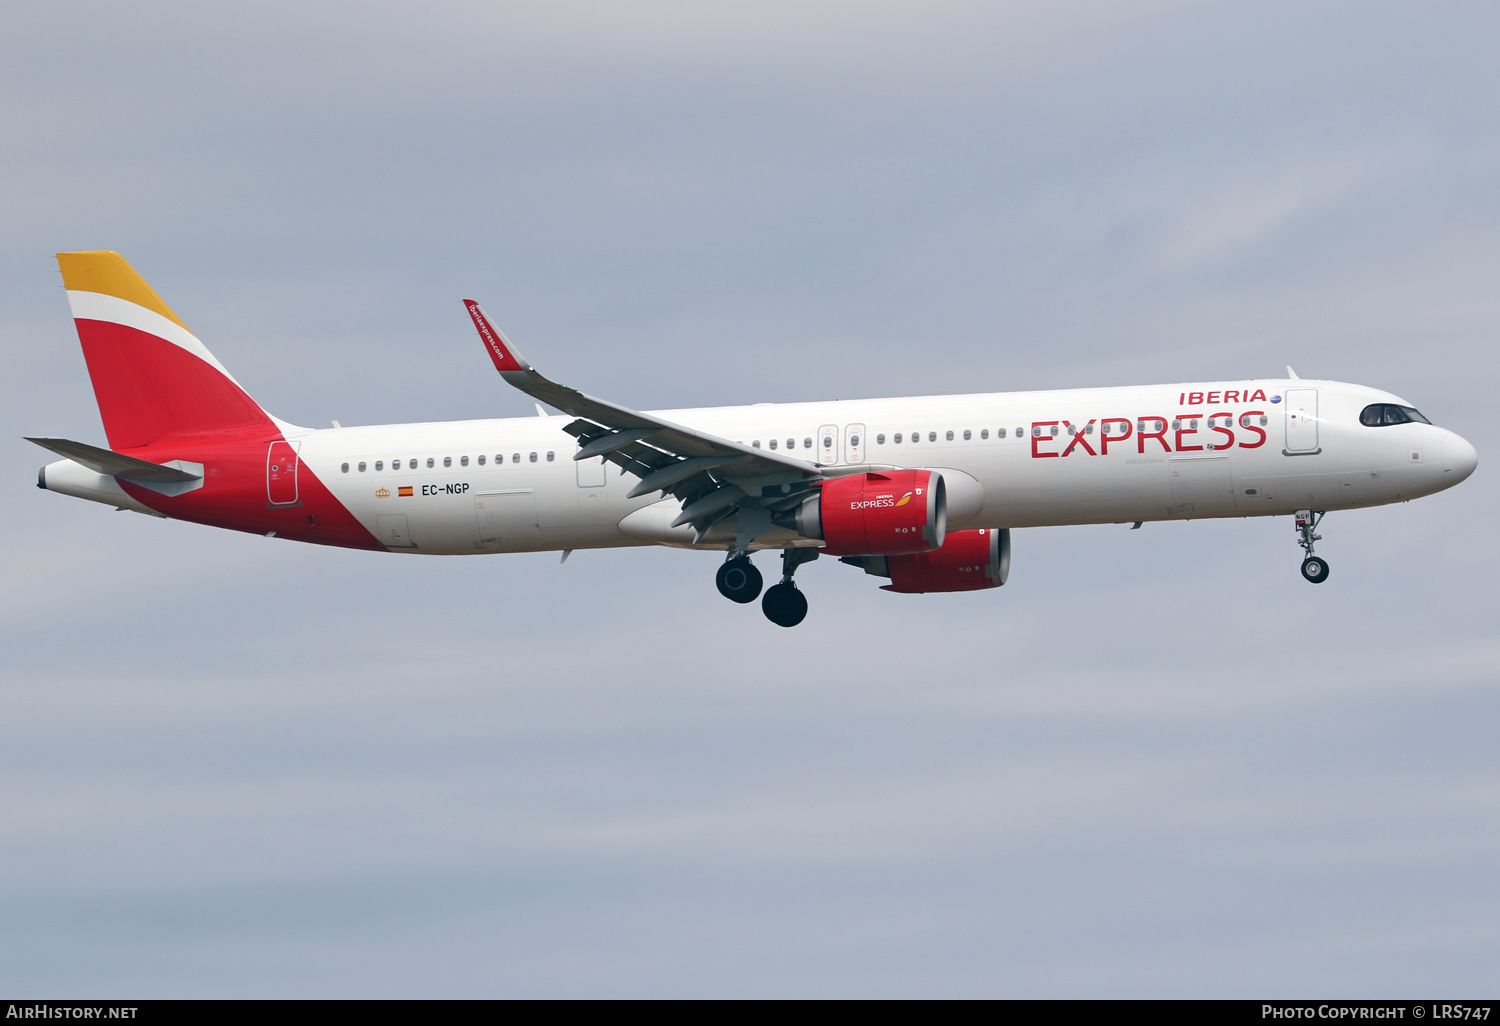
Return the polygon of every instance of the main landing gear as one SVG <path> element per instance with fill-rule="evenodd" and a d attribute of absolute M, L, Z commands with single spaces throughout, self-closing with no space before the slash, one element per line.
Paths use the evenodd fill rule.
<path fill-rule="evenodd" d="M 798 566 L 818 558 L 818 550 L 810 548 L 787 548 L 782 553 L 783 573 L 780 581 L 766 590 L 762 599 L 762 609 L 768 619 L 779 626 L 792 627 L 802 622 L 808 611 L 808 601 L 794 583 L 793 576 Z M 732 550 L 716 574 L 716 583 L 721 594 L 738 603 L 750 603 L 761 594 L 763 578 L 745 553 Z"/>
<path fill-rule="evenodd" d="M 818 558 L 818 550 L 810 548 L 787 548 L 782 551 L 783 573 L 782 580 L 767 590 L 762 600 L 762 610 L 770 621 L 782 627 L 792 627 L 802 622 L 808 611 L 808 601 L 795 584 L 793 578 L 797 566 Z"/>
<path fill-rule="evenodd" d="M 752 602 L 760 595 L 763 584 L 762 575 L 745 554 L 731 551 L 730 556 L 717 572 L 716 583 L 721 594 L 735 602 L 743 604 Z"/>
<path fill-rule="evenodd" d="M 1300 510 L 1295 515 L 1295 524 L 1298 535 L 1298 543 L 1307 554 L 1301 565 L 1302 576 L 1311 583 L 1321 583 L 1327 580 L 1329 575 L 1329 566 L 1326 560 L 1314 555 L 1314 543 L 1322 538 L 1315 532 L 1325 513 L 1307 510 Z"/>

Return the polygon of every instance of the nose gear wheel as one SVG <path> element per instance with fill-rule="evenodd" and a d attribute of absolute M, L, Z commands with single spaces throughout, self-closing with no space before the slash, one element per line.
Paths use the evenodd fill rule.
<path fill-rule="evenodd" d="M 1302 561 L 1301 570 L 1302 576 L 1311 583 L 1321 583 L 1327 580 L 1329 573 L 1328 563 L 1320 557 L 1309 556 Z"/>
<path fill-rule="evenodd" d="M 1301 572 L 1304 579 L 1311 583 L 1322 583 L 1327 580 L 1330 572 L 1329 565 L 1325 559 L 1314 556 L 1314 544 L 1323 537 L 1315 532 L 1326 513 L 1320 511 L 1300 510 L 1295 515 L 1295 525 L 1298 535 L 1298 545 L 1304 549 L 1306 556 L 1301 565 Z"/>

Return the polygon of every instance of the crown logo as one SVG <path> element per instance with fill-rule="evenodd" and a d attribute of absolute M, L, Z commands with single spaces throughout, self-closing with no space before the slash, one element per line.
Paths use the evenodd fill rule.
<path fill-rule="evenodd" d="M 389 489 L 383 487 L 378 489 L 375 494 L 377 498 L 385 498 L 390 496 L 390 492 Z"/>

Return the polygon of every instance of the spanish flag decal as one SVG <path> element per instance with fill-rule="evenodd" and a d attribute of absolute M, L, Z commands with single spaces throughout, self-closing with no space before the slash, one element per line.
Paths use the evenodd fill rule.
<path fill-rule="evenodd" d="M 409 486 L 400 486 L 398 489 L 398 497 L 409 497 L 413 495 L 413 487 Z"/>

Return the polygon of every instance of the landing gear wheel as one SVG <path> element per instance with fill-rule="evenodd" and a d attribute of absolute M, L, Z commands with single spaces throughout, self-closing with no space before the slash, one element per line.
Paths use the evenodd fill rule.
<path fill-rule="evenodd" d="M 1301 573 L 1306 580 L 1312 583 L 1321 583 L 1327 580 L 1329 575 L 1329 565 L 1321 557 L 1309 556 L 1301 563 Z"/>
<path fill-rule="evenodd" d="M 737 557 L 722 564 L 716 575 L 716 584 L 721 594 L 735 602 L 743 604 L 752 602 L 760 595 L 763 584 L 762 575 L 749 559 L 744 557 Z"/>
<path fill-rule="evenodd" d="M 802 622 L 808 611 L 807 599 L 791 581 L 784 581 L 767 589 L 762 600 L 763 611 L 768 619 L 781 627 L 792 627 Z"/>

